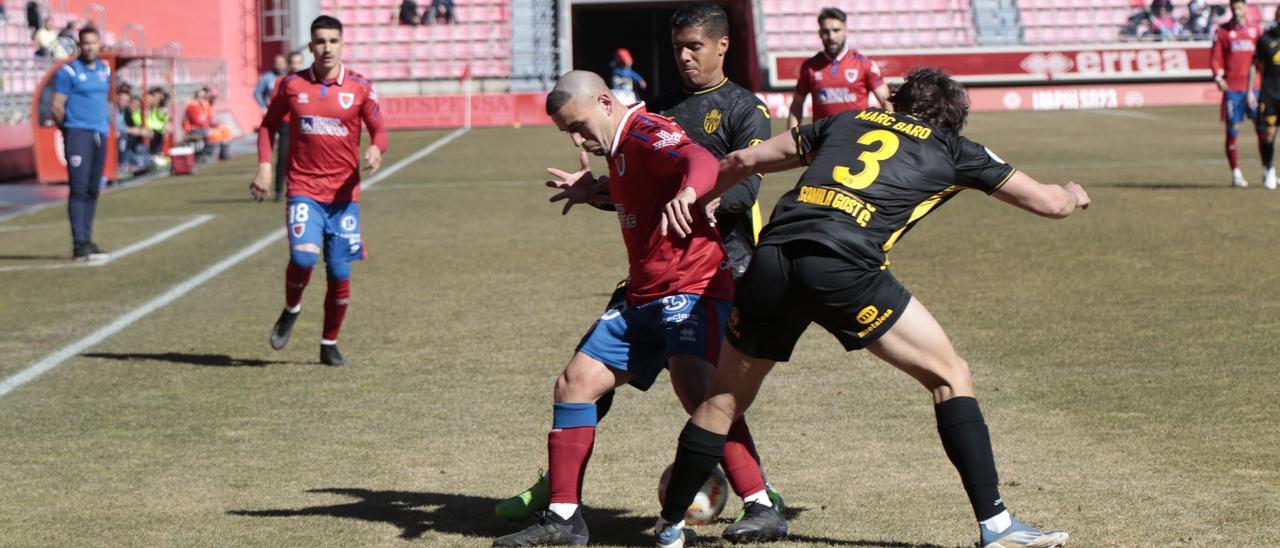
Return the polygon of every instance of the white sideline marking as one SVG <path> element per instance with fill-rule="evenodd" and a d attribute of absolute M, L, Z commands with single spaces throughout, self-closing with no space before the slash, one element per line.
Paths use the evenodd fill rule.
<path fill-rule="evenodd" d="M 116 334 L 154 311 L 172 303 L 200 285 L 234 266 L 286 235 L 282 229 L 273 229 L 270 233 L 185 281 L 84 337 L 43 358 L 0 383 L 0 397 L 31 381 L 76 355 Z M 393 164 L 362 184 L 362 188 L 371 187 L 413 162 L 424 157 L 466 133 L 467 128 L 459 128 L 439 139 L 412 155 Z"/>
<path fill-rule="evenodd" d="M 135 223 L 146 222 L 156 220 L 186 218 L 186 215 L 152 215 L 148 216 L 133 216 L 102 219 L 95 220 L 95 226 L 103 224 L 130 223 Z M 0 226 L 0 233 L 42 229 L 51 227 L 56 228 L 64 228 L 69 224 L 65 221 L 60 221 L 22 225 Z"/>
<path fill-rule="evenodd" d="M 15 265 L 0 267 L 0 272 L 8 272 L 34 270 L 52 270 L 72 268 L 100 267 L 105 266 L 117 260 L 162 242 L 199 225 L 213 219 L 215 215 L 205 214 L 196 216 L 181 224 L 158 233 L 145 239 L 110 253 L 107 259 L 97 261 L 85 262 L 68 262 L 48 264 L 28 265 Z"/>

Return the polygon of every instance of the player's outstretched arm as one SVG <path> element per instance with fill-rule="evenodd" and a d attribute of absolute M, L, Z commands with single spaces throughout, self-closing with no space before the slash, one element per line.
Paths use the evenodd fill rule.
<path fill-rule="evenodd" d="M 756 146 L 734 151 L 721 160 L 719 166 L 719 174 L 715 188 L 707 197 L 718 196 L 749 175 L 757 173 L 764 174 L 787 170 L 801 166 L 801 159 L 796 149 L 795 141 L 789 131 L 772 137 Z"/>
<path fill-rule="evenodd" d="M 1071 182 L 1061 186 L 1040 183 L 1030 176 L 1018 171 L 1003 185 L 992 194 L 996 197 L 1005 202 L 1040 216 L 1053 219 L 1067 218 L 1075 209 L 1087 209 L 1092 201 L 1081 185 Z"/>
<path fill-rule="evenodd" d="M 665 237 L 669 231 L 674 231 L 678 237 L 683 238 L 693 233 L 695 203 L 700 199 L 714 198 L 711 194 L 716 188 L 718 163 L 713 155 L 705 149 L 690 142 L 689 146 L 682 147 L 677 164 L 679 171 L 684 174 L 682 183 L 674 198 L 665 205 L 660 225 L 660 233 Z"/>
<path fill-rule="evenodd" d="M 547 168 L 547 172 L 556 178 L 545 182 L 549 188 L 561 190 L 550 198 L 549 202 L 566 201 L 561 213 L 565 216 L 574 205 L 585 203 L 595 205 L 592 200 L 599 200 L 602 194 L 596 178 L 591 174 L 589 157 L 584 149 L 579 156 L 580 170 L 573 172 L 568 172 L 555 168 Z M 603 195 L 607 198 L 607 191 Z"/>

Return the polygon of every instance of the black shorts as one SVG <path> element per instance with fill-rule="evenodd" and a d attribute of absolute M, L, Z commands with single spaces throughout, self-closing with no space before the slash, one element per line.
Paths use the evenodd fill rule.
<path fill-rule="evenodd" d="M 1273 128 L 1280 124 L 1280 101 L 1269 100 L 1264 93 L 1259 98 L 1257 124 L 1262 127 Z"/>
<path fill-rule="evenodd" d="M 807 241 L 795 241 L 779 245 L 766 245 L 757 249 L 749 269 L 738 286 L 726 333 L 729 343 L 748 356 L 779 361 L 788 361 L 796 343 L 811 322 L 816 322 L 834 335 L 848 351 L 865 348 L 887 332 L 902 314 L 912 297 L 887 270 L 868 271 L 823 245 Z"/>

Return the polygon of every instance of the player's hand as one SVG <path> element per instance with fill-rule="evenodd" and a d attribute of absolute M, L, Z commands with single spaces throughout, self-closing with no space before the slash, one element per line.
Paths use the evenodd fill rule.
<path fill-rule="evenodd" d="M 1246 103 L 1249 110 L 1254 111 L 1257 109 L 1258 103 L 1258 98 L 1252 93 L 1246 93 Z"/>
<path fill-rule="evenodd" d="M 370 145 L 367 150 L 364 157 L 366 167 L 364 170 L 371 174 L 376 173 L 380 167 L 382 156 L 381 150 L 376 146 Z"/>
<path fill-rule="evenodd" d="M 1076 198 L 1076 207 L 1080 209 L 1087 209 L 1091 202 L 1090 198 L 1082 186 L 1074 182 L 1069 182 L 1063 187 Z"/>
<path fill-rule="evenodd" d="M 257 174 L 254 179 L 249 188 L 252 196 L 257 202 L 262 202 L 268 195 L 272 181 L 272 173 L 270 164 L 260 164 Z"/>
<path fill-rule="evenodd" d="M 673 199 L 664 206 L 660 227 L 660 231 L 663 236 L 667 235 L 672 229 L 678 237 L 683 238 L 692 234 L 693 215 L 690 208 L 695 204 L 697 199 L 696 193 L 691 187 L 683 187 Z"/>
<path fill-rule="evenodd" d="M 721 197 L 716 197 L 716 198 L 705 204 L 705 213 L 709 222 L 713 227 L 716 226 L 716 211 L 717 211 L 721 201 Z"/>
<path fill-rule="evenodd" d="M 590 170 L 590 160 L 585 150 L 580 152 L 580 170 L 571 173 L 555 168 L 547 168 L 547 172 L 557 179 L 545 181 L 548 188 L 559 189 L 560 192 L 552 196 L 549 201 L 554 203 L 562 200 L 566 202 L 562 210 L 562 215 L 566 215 L 573 206 L 582 203 L 590 203 L 597 192 L 595 188 L 596 180 Z"/>
<path fill-rule="evenodd" d="M 1219 77 L 1220 78 L 1215 78 L 1215 83 L 1220 91 L 1224 93 L 1228 91 L 1226 82 L 1223 78 Z"/>

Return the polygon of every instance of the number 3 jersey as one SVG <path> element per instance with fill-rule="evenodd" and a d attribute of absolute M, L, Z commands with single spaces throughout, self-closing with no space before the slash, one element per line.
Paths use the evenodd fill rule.
<path fill-rule="evenodd" d="M 984 147 L 948 130 L 937 128 L 913 116 L 873 109 L 847 112 L 792 129 L 796 150 L 806 168 L 795 188 L 781 197 L 760 237 L 760 246 L 777 245 L 796 240 L 808 240 L 823 244 L 868 270 L 887 268 L 886 252 L 918 221 L 966 187 L 993 193 L 1016 171 Z"/>

